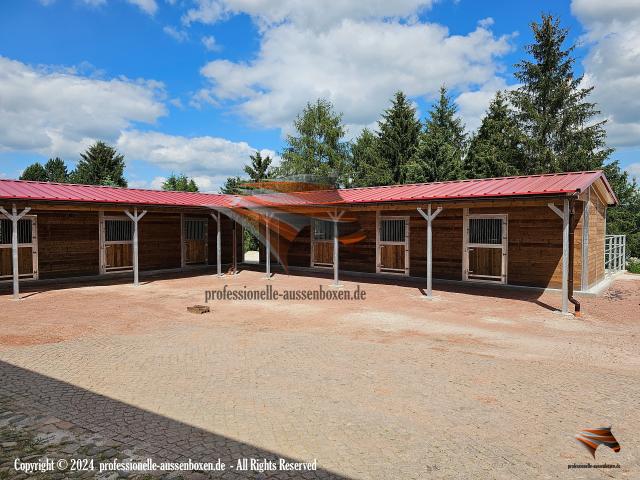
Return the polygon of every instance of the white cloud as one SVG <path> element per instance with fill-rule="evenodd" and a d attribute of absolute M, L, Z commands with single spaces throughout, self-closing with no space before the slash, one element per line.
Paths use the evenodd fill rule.
<path fill-rule="evenodd" d="M 357 20 L 365 20 L 379 18 L 410 18 L 433 4 L 435 0 L 370 0 L 366 1 L 356 0 L 342 0 L 331 2 L 296 0 L 194 0 L 195 6 L 187 11 L 183 16 L 182 21 L 187 25 L 196 22 L 212 24 L 231 15 L 243 13 L 251 16 L 262 29 L 266 29 L 284 22 L 291 22 L 301 27 L 319 30 L 324 29 L 341 22 L 346 19 Z"/>
<path fill-rule="evenodd" d="M 584 81 L 586 86 L 595 86 L 592 97 L 608 122 L 607 127 L 609 143 L 616 147 L 640 147 L 640 2 L 633 0 L 611 0 L 604 2 L 597 0 L 572 0 L 572 10 L 585 27 L 586 33 L 583 40 L 590 44 L 590 50 L 584 61 L 585 75 Z"/>
<path fill-rule="evenodd" d="M 628 165 L 624 168 L 631 176 L 640 179 L 640 162 L 636 162 Z"/>
<path fill-rule="evenodd" d="M 156 0 L 126 0 L 127 2 L 140 8 L 141 10 L 150 15 L 154 15 L 157 11 L 158 7 Z M 99 7 L 107 4 L 107 0 L 81 0 L 81 2 L 91 7 Z M 43 6 L 48 6 L 54 3 L 57 0 L 39 0 Z"/>
<path fill-rule="evenodd" d="M 196 6 L 188 10 L 182 17 L 182 22 L 187 26 L 194 22 L 198 22 L 206 24 L 213 24 L 225 16 L 225 8 L 219 0 L 196 0 L 195 2 Z"/>
<path fill-rule="evenodd" d="M 503 79 L 498 78 L 493 81 L 488 82 L 479 89 L 462 93 L 457 97 L 455 101 L 459 109 L 458 113 L 462 117 L 469 132 L 473 132 L 480 126 L 482 119 L 485 115 L 490 104 L 498 90 L 506 91 L 514 89 L 518 85 L 507 85 Z"/>
<path fill-rule="evenodd" d="M 220 46 L 216 41 L 215 37 L 211 36 L 204 36 L 201 40 L 206 49 L 213 52 L 222 50 Z"/>
<path fill-rule="evenodd" d="M 496 58 L 510 49 L 508 36 L 497 38 L 485 27 L 479 26 L 467 35 L 451 35 L 445 27 L 436 24 L 387 21 L 359 21 L 345 20 L 326 31 L 318 32 L 287 23 L 272 28 L 263 33 L 261 47 L 256 59 L 250 62 L 212 61 L 202 68 L 201 73 L 211 82 L 211 86 L 198 93 L 195 100 L 231 103 L 242 113 L 261 126 L 285 128 L 308 101 L 321 97 L 331 99 L 348 124 L 365 125 L 376 119 L 396 90 L 401 89 L 410 96 L 433 96 L 443 83 L 452 88 L 477 88 L 497 81 Z"/>
<path fill-rule="evenodd" d="M 137 6 L 146 13 L 150 15 L 154 15 L 158 8 L 158 6 L 155 0 L 126 0 L 130 3 Z"/>
<path fill-rule="evenodd" d="M 123 132 L 117 142 L 117 147 L 128 159 L 145 161 L 166 170 L 184 174 L 196 178 L 196 182 L 204 189 L 222 184 L 224 180 L 228 176 L 241 174 L 243 165 L 247 163 L 250 157 L 257 150 L 245 142 L 235 142 L 222 138 L 209 136 L 197 137 L 176 136 L 158 132 L 131 130 Z M 278 159 L 272 150 L 261 150 L 262 155 L 270 155 L 278 163 Z"/>
<path fill-rule="evenodd" d="M 179 30 L 172 26 L 167 25 L 163 28 L 163 32 L 175 39 L 177 41 L 181 43 L 188 40 L 189 36 L 187 32 L 183 30 Z"/>
<path fill-rule="evenodd" d="M 37 152 L 47 156 L 56 155 L 76 158 L 79 152 L 95 139 L 115 141 L 122 130 L 139 123 L 151 124 L 166 113 L 166 108 L 162 100 L 164 95 L 162 84 L 147 80 L 131 80 L 123 77 L 109 80 L 83 77 L 68 70 L 61 71 L 49 68 L 37 68 L 0 56 L 0 150 L 27 151 Z"/>
<path fill-rule="evenodd" d="M 145 180 L 129 180 L 127 185 L 131 188 L 161 190 L 164 182 L 166 181 L 167 177 L 159 176 L 155 176 L 151 181 Z"/>

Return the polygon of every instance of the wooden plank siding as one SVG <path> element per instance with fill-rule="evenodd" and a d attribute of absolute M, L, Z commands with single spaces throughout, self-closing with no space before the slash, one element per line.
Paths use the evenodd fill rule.
<path fill-rule="evenodd" d="M 508 254 L 507 283 L 514 285 L 561 288 L 562 274 L 562 220 L 544 203 L 537 201 L 530 206 L 505 204 L 495 207 L 477 207 L 468 209 L 470 214 L 508 214 Z M 449 208 L 444 209 L 433 222 L 433 277 L 437 279 L 461 280 L 463 256 L 463 207 Z M 364 240 L 352 245 L 340 245 L 340 270 L 375 273 L 375 211 L 351 211 L 367 236 Z M 380 214 L 391 216 L 410 216 L 410 221 L 410 268 L 409 275 L 416 277 L 426 276 L 426 222 L 417 212 L 402 208 L 397 210 L 386 209 Z M 581 288 L 583 202 L 576 200 L 574 218 L 574 286 L 577 291 Z M 310 266 L 310 227 L 305 227 L 292 243 L 288 252 L 289 265 L 306 267 Z M 601 252 L 603 247 L 592 243 L 589 248 Z M 605 239 L 598 230 L 591 235 Z"/>
<path fill-rule="evenodd" d="M 139 267 L 140 271 L 169 269 L 181 267 L 181 244 L 180 246 L 181 234 L 180 229 L 181 227 L 179 214 L 172 215 L 156 213 L 148 213 L 139 221 Z"/>
<path fill-rule="evenodd" d="M 589 200 L 591 204 L 589 211 L 589 233 L 588 256 L 589 254 L 588 266 L 589 270 L 588 275 L 590 287 L 601 281 L 605 276 L 604 253 L 606 229 L 606 206 L 596 193 L 592 186 L 590 193 Z"/>
<path fill-rule="evenodd" d="M 99 218 L 97 212 L 38 211 L 36 210 L 31 212 L 37 216 L 38 232 L 38 249 L 39 277 L 43 279 L 95 275 L 99 274 Z"/>

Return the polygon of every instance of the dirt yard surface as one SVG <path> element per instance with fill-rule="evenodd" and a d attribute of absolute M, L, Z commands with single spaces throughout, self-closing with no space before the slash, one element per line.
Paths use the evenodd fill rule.
<path fill-rule="evenodd" d="M 624 275 L 599 297 L 581 297 L 583 317 L 579 319 L 554 313 L 560 301 L 560 294 L 436 285 L 435 300 L 424 300 L 417 286 L 345 281 L 342 291 L 366 290 L 366 299 L 346 301 L 210 300 L 211 313 L 199 315 L 188 313 L 185 307 L 205 303 L 205 290 L 252 290 L 270 285 L 278 291 L 330 289 L 330 279 L 279 275 L 267 281 L 260 272 L 243 271 L 238 276 L 221 278 L 210 275 L 146 280 L 140 287 L 117 284 L 27 290 L 19 303 L 0 295 L 0 396 L 13 403 L 11 415 L 0 414 L 18 424 L 16 409 L 23 405 L 79 431 L 94 433 L 121 451 L 133 451 L 161 459 L 223 460 L 234 465 L 239 457 L 284 458 L 299 461 L 317 461 L 318 471 L 312 474 L 226 471 L 223 478 L 498 478 L 640 478 L 640 276 Z M 610 426 L 622 449 L 617 453 L 601 445 L 594 458 L 573 439 L 582 428 Z M 616 469 L 568 469 L 569 464 L 620 464 Z"/>

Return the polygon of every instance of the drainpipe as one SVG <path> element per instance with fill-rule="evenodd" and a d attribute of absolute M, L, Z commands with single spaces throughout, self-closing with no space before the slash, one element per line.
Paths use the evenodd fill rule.
<path fill-rule="evenodd" d="M 573 297 L 574 289 L 574 232 L 575 226 L 574 222 L 575 216 L 575 198 L 571 198 L 569 202 L 570 217 L 569 218 L 569 256 L 568 289 L 568 300 L 575 306 L 575 317 L 581 317 L 580 310 L 581 306 L 579 301 Z"/>

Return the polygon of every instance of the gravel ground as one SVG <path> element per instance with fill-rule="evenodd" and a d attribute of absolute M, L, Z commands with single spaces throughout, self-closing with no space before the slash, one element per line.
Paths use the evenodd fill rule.
<path fill-rule="evenodd" d="M 602 296 L 581 298 L 584 316 L 578 319 L 553 313 L 560 301 L 559 294 L 437 285 L 434 301 L 424 300 L 416 286 L 361 283 L 367 299 L 354 301 L 210 301 L 211 314 L 188 314 L 185 307 L 204 302 L 205 290 L 261 288 L 268 283 L 278 290 L 329 288 L 329 279 L 277 275 L 269 282 L 258 272 L 243 271 L 236 277 L 203 276 L 149 280 L 136 289 L 129 285 L 73 286 L 25 293 L 26 298 L 16 303 L 7 296 L 0 296 L 0 427 L 40 431 L 39 417 L 61 420 L 57 427 L 76 433 L 76 450 L 85 443 L 119 445 L 116 454 L 126 451 L 156 459 L 234 462 L 243 457 L 317 461 L 319 469 L 307 478 L 640 478 L 640 345 L 640 276 L 620 276 Z M 610 425 L 622 448 L 618 453 L 600 446 L 594 459 L 572 439 L 582 428 Z M 290 472 L 239 472 L 234 469 L 223 474 L 230 478 L 298 478 Z M 0 450 L 0 466 L 14 458 L 18 442 L 6 441 L 7 430 L 0 430 L 0 443 L 17 444 Z M 617 469 L 568 469 L 568 464 L 620 464 Z M 359 283 L 345 281 L 343 291 L 354 291 Z M 22 426 L 7 423 L 26 412 Z"/>

